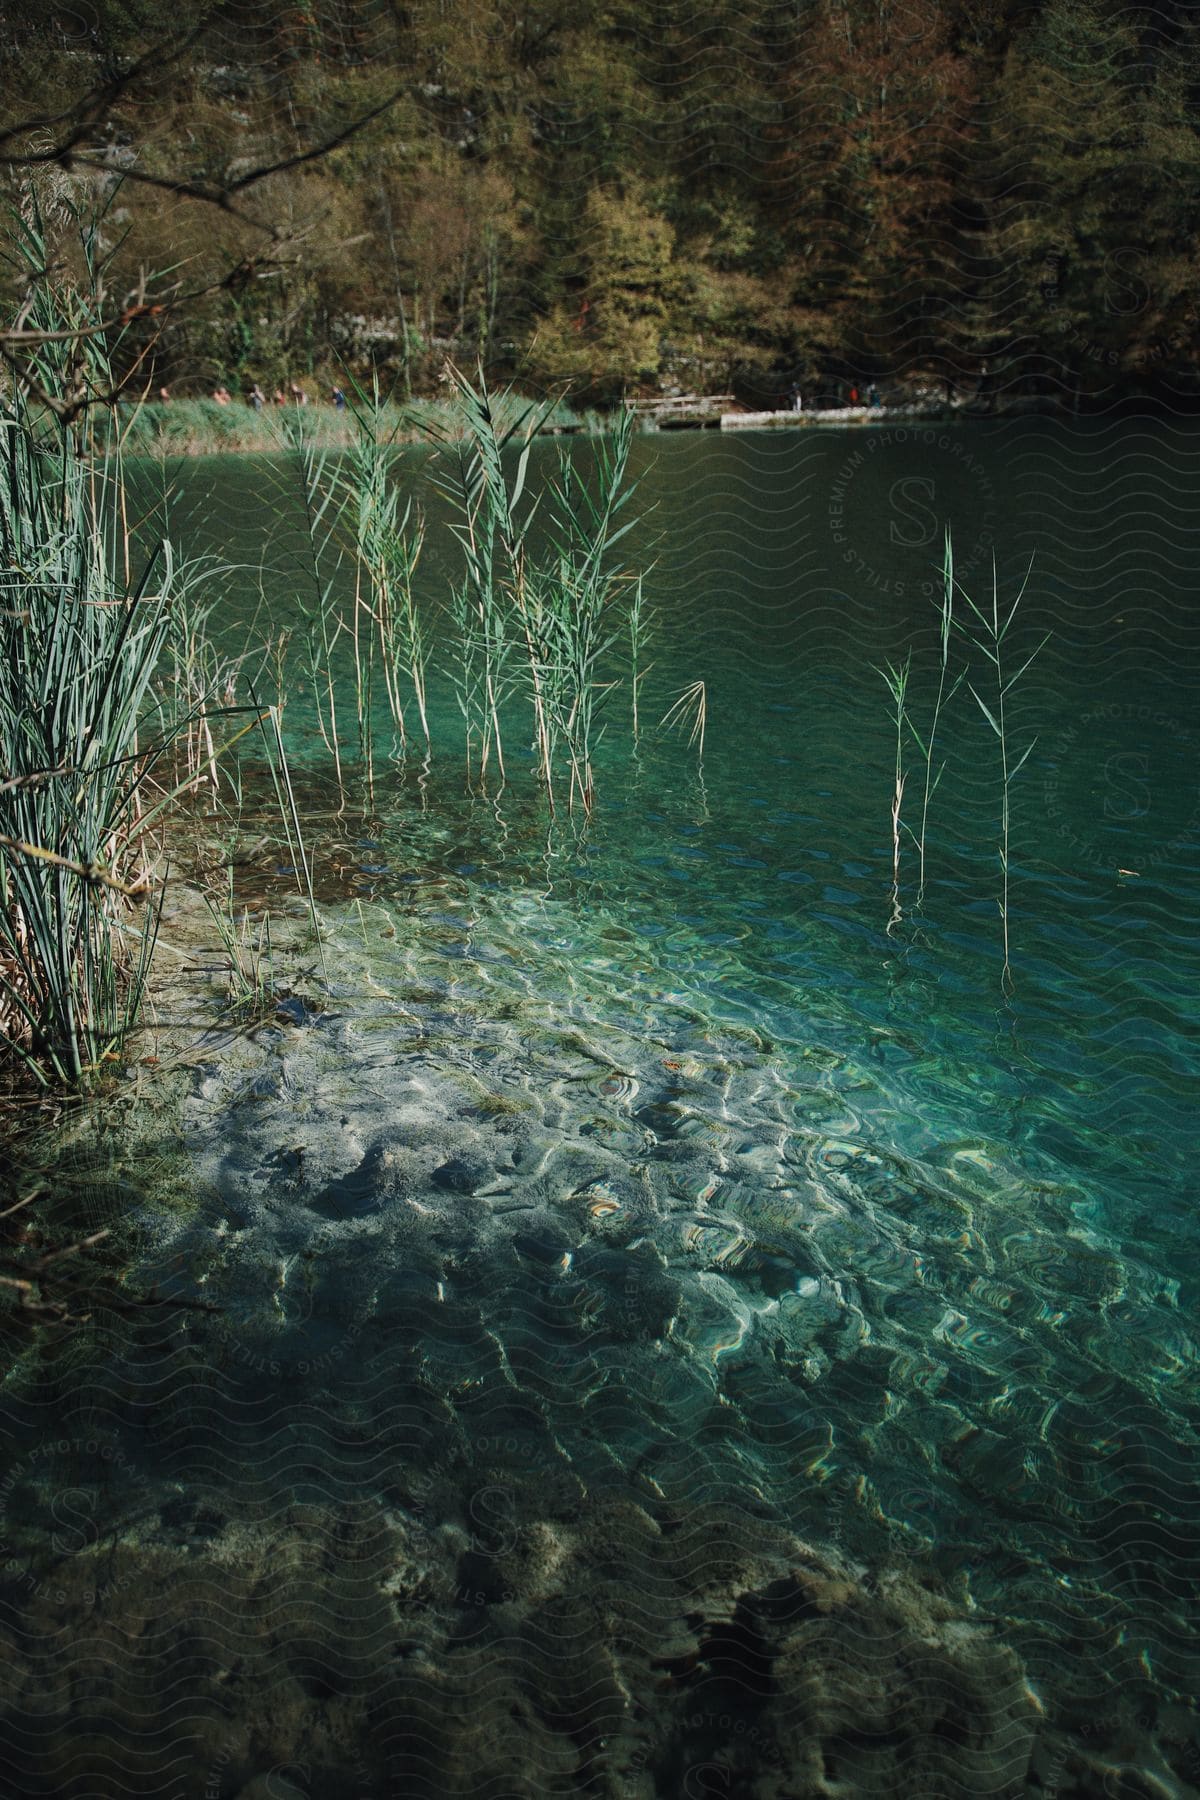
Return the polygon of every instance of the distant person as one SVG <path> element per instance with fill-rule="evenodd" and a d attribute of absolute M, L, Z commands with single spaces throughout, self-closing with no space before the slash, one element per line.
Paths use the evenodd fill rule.
<path fill-rule="evenodd" d="M 876 385 L 872 384 L 868 391 L 868 403 L 872 409 L 878 409 L 881 405 L 880 395 Z"/>
<path fill-rule="evenodd" d="M 275 390 L 273 397 L 273 404 L 278 407 L 284 407 L 287 403 L 287 397 L 281 386 Z"/>
<path fill-rule="evenodd" d="M 859 404 L 859 391 L 856 385 L 852 385 L 849 392 L 849 403 L 853 408 Z"/>
<path fill-rule="evenodd" d="M 332 391 L 331 397 L 336 409 L 340 412 L 346 410 L 347 404 L 346 397 L 343 391 L 339 387 L 335 387 Z"/>
<path fill-rule="evenodd" d="M 290 395 L 293 403 L 299 406 L 307 406 L 309 403 L 309 398 L 306 391 L 298 384 L 292 383 L 290 389 Z"/>
<path fill-rule="evenodd" d="M 169 402 L 171 397 L 168 388 L 164 385 L 159 388 L 157 397 L 159 402 L 164 404 Z"/>
<path fill-rule="evenodd" d="M 222 383 L 214 389 L 211 397 L 214 402 L 221 406 L 229 406 L 231 399 L 230 393 L 227 388 Z"/>
<path fill-rule="evenodd" d="M 797 386 L 792 389 L 792 405 L 791 410 L 797 413 L 803 412 L 803 398 L 801 389 Z"/>
<path fill-rule="evenodd" d="M 252 388 L 248 397 L 250 405 L 257 411 L 261 411 L 266 402 L 266 398 L 260 386 L 256 383 Z"/>

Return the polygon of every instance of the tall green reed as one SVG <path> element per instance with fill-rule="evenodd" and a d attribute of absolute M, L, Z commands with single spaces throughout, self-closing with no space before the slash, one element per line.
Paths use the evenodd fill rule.
<path fill-rule="evenodd" d="M 886 663 L 878 672 L 883 678 L 892 702 L 892 715 L 895 729 L 893 790 L 891 801 L 892 845 L 892 911 L 888 929 L 893 930 L 903 916 L 900 905 L 901 815 L 907 776 L 904 759 L 905 730 L 915 733 L 907 712 L 907 693 L 911 670 L 911 650 L 901 664 Z"/>
<path fill-rule="evenodd" d="M 530 454 L 540 417 L 533 405 L 502 422 L 504 395 L 494 400 L 481 376 L 477 388 L 453 367 L 449 371 L 461 410 L 462 432 L 446 445 L 446 465 L 434 478 L 457 514 L 451 527 L 464 555 L 464 574 L 452 587 L 451 614 L 456 640 L 452 676 L 466 729 L 468 775 L 474 746 L 479 780 L 485 780 L 493 751 L 501 780 L 506 779 L 501 711 L 518 683 L 513 656 L 522 642 L 533 699 L 536 749 L 543 781 L 551 770 L 553 750 L 537 645 L 541 585 L 529 582 L 526 543 L 534 506 L 523 501 Z M 511 478 L 505 468 L 504 454 L 512 445 L 520 446 Z"/>
<path fill-rule="evenodd" d="M 267 746 L 274 780 L 288 784 L 276 714 L 233 704 L 232 687 L 240 661 L 221 661 L 208 641 L 199 587 L 212 575 L 209 563 L 179 561 L 166 537 L 142 550 L 143 531 L 131 523 L 123 454 L 130 418 L 108 403 L 121 336 L 106 329 L 105 268 L 99 246 L 104 213 L 75 207 L 68 188 L 50 186 L 50 225 L 36 191 L 27 192 L 13 217 L 8 250 L 22 284 L 21 322 L 37 334 L 28 376 L 0 406 L 0 1045 L 28 1076 L 42 1085 L 84 1086 L 115 1056 L 136 1021 L 157 937 L 162 897 L 147 868 L 158 827 L 182 795 L 197 790 L 200 757 L 172 784 L 169 752 L 181 737 L 201 746 L 209 769 L 228 745 L 272 717 L 276 744 Z M 222 746 L 214 743 L 208 720 L 249 711 L 254 715 Z M 73 233 L 80 276 L 72 283 L 61 276 L 60 240 Z M 137 898 L 146 902 L 138 925 L 129 910 Z"/>
<path fill-rule="evenodd" d="M 642 663 L 650 627 L 650 616 L 644 604 L 644 577 L 639 573 L 631 587 L 628 606 L 629 658 L 631 705 L 631 726 L 633 742 L 636 748 L 640 737 L 639 716 L 639 691 L 641 685 L 650 668 L 643 668 Z"/>
<path fill-rule="evenodd" d="M 492 397 L 481 375 L 475 384 L 453 369 L 464 425 L 464 438 L 448 446 L 451 472 L 439 478 L 457 513 L 453 529 L 464 553 L 465 573 L 453 590 L 452 611 L 457 640 L 454 679 L 468 734 L 468 763 L 475 742 L 479 775 L 484 777 L 492 751 L 504 779 L 502 710 L 514 693 L 523 692 L 530 708 L 534 756 L 550 809 L 555 810 L 559 750 L 568 762 L 567 804 L 591 812 L 595 799 L 594 755 L 602 728 L 599 715 L 616 679 L 606 679 L 606 667 L 628 631 L 635 653 L 645 634 L 641 587 L 612 554 L 634 522 L 623 515 L 633 492 L 627 469 L 634 422 L 624 413 L 613 435 L 597 444 L 589 480 L 583 479 L 570 456 L 564 454 L 536 497 L 528 490 L 531 444 L 552 403 L 513 415 L 509 396 Z M 531 527 L 540 508 L 546 522 L 536 542 Z"/>
<path fill-rule="evenodd" d="M 934 761 L 939 726 L 944 705 L 950 702 L 964 678 L 965 671 L 960 671 L 946 692 L 954 621 L 954 564 L 951 532 L 947 526 L 945 534 L 942 573 L 942 594 L 939 616 L 939 639 L 940 661 L 938 687 L 927 741 L 923 743 L 914 728 L 914 734 L 924 757 L 925 776 L 918 849 L 919 860 L 918 905 L 923 901 L 926 877 L 926 845 L 930 802 L 944 769 L 944 764 L 934 772 Z"/>
<path fill-rule="evenodd" d="M 387 707 L 402 751 L 407 747 L 404 686 L 409 685 L 427 752 L 430 741 L 427 707 L 428 634 L 416 600 L 415 577 L 423 546 L 424 528 L 410 497 L 402 502 L 395 472 L 396 409 L 381 399 L 377 381 L 369 395 L 356 386 L 353 409 L 358 435 L 337 474 L 336 489 L 343 519 L 347 519 L 355 574 L 352 635 L 360 736 L 369 781 L 373 777 L 374 760 L 372 720 L 377 652 L 382 671 Z"/>
<path fill-rule="evenodd" d="M 544 576 L 543 639 L 551 677 L 549 686 L 557 709 L 556 723 L 566 747 L 570 765 L 569 806 L 578 798 L 585 811 L 591 812 L 595 796 L 593 758 L 598 736 L 598 715 L 614 684 L 601 679 L 605 663 L 628 628 L 631 604 L 641 610 L 640 583 L 613 561 L 614 549 L 636 522 L 625 514 L 635 490 L 626 477 L 634 421 L 631 413 L 623 412 L 610 438 L 595 441 L 590 481 L 583 480 L 572 458 L 562 457 L 557 475 L 549 484 L 551 563 Z"/>
<path fill-rule="evenodd" d="M 110 346 L 97 324 L 104 287 L 99 215 L 76 210 L 64 189 L 50 189 L 50 223 L 37 192 L 29 190 L 11 216 L 8 257 L 22 283 L 21 321 L 42 336 L 0 414 L 0 1042 L 37 1082 L 79 1085 L 95 1074 L 120 1044 L 138 1009 L 153 944 L 156 912 L 136 954 L 127 954 L 118 925 L 130 898 L 148 887 L 140 825 L 142 783 L 158 752 L 139 744 L 139 721 L 167 635 L 169 601 L 180 577 L 169 543 L 161 542 L 135 569 L 123 498 L 120 430 L 109 430 L 98 452 L 87 409 L 113 388 Z M 83 273 L 79 283 L 51 285 L 52 231 L 71 231 Z M 67 402 L 67 416 L 55 415 L 45 399 Z"/>
<path fill-rule="evenodd" d="M 54 446 L 37 443 L 20 397 L 0 417 L 0 772 L 7 785 L 0 798 L 0 1037 L 37 1079 L 80 1084 L 120 1045 L 138 1008 L 149 961 L 146 948 L 129 964 L 115 929 L 125 896 L 145 883 L 139 817 L 141 784 L 160 751 L 138 746 L 139 717 L 167 638 L 169 599 L 177 576 L 170 548 L 165 542 L 127 583 L 121 574 L 102 495 L 117 475 L 110 464 L 95 477 L 65 429 Z"/>
<path fill-rule="evenodd" d="M 1001 870 L 1001 893 L 998 903 L 1002 925 L 1004 958 L 1001 982 L 1011 990 L 1012 978 L 1010 955 L 1010 861 L 1011 787 L 1038 740 L 1035 735 L 1014 762 L 1010 751 L 1005 702 L 1052 634 L 1047 633 L 1012 674 L 1005 673 L 1005 643 L 1028 585 L 1029 570 L 1006 616 L 1001 617 L 996 563 L 993 557 L 991 607 L 985 612 L 964 592 L 964 597 L 982 630 L 969 640 L 991 665 L 994 678 L 994 689 L 991 708 L 973 684 L 971 690 L 996 742 L 999 760 L 1001 799 L 1000 832 L 998 851 Z"/>
<path fill-rule="evenodd" d="M 1001 611 L 997 568 L 993 557 L 991 606 L 985 610 L 976 604 L 956 576 L 950 530 L 945 532 L 939 617 L 939 675 L 929 732 L 923 740 L 908 710 L 908 691 L 912 662 L 911 650 L 899 666 L 889 662 L 880 671 L 891 697 L 895 738 L 892 804 L 892 909 L 888 929 L 892 931 L 901 918 L 900 895 L 901 832 L 907 832 L 919 852 L 918 905 L 925 899 L 927 834 L 931 801 L 946 765 L 935 765 L 938 734 L 944 712 L 965 679 L 995 740 L 999 760 L 1000 806 L 998 854 L 1001 871 L 1001 891 L 997 902 L 1002 924 L 1003 946 L 1002 987 L 1011 992 L 1010 861 L 1013 784 L 1037 742 L 1035 736 L 1016 757 L 1010 744 L 1007 704 L 1016 686 L 1050 637 L 1048 632 L 1012 673 L 1008 673 L 1007 640 L 1028 585 L 1029 570 L 1006 614 Z M 901 811 L 908 775 L 904 760 L 905 733 L 910 734 L 923 758 L 925 774 L 919 833 L 902 820 Z M 990 664 L 992 687 L 989 704 L 963 668 L 953 676 L 950 667 L 954 631 L 961 628 L 970 645 Z M 956 594 L 965 602 L 979 629 L 972 632 L 955 613 Z"/>
<path fill-rule="evenodd" d="M 336 490 L 327 453 L 317 447 L 302 408 L 290 408 L 283 428 L 289 453 L 282 482 L 301 527 L 301 567 L 304 592 L 297 596 L 297 607 L 304 622 L 303 649 L 320 736 L 330 755 L 339 789 L 345 788 L 339 733 L 338 665 L 337 646 L 347 627 L 338 592 L 338 567 L 340 558 L 335 539 L 337 517 Z M 360 687 L 356 692 L 361 742 L 363 707 Z"/>

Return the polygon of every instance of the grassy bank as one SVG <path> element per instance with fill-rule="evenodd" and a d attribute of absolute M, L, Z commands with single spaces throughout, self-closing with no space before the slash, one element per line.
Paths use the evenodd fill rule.
<path fill-rule="evenodd" d="M 173 399 L 167 402 L 147 401 L 120 411 L 121 431 L 128 454 L 166 456 L 269 453 L 290 448 L 298 419 L 302 423 L 306 440 L 318 451 L 350 450 L 360 439 L 354 406 L 339 409 L 331 404 L 311 403 L 305 407 L 264 405 L 259 411 L 240 399 L 225 405 L 210 399 Z M 400 405 L 385 403 L 378 411 L 378 425 L 388 443 L 400 444 L 459 438 L 464 430 L 461 409 L 448 401 L 418 400 Z M 596 434 L 612 428 L 611 415 L 594 412 L 578 413 L 561 400 L 550 407 L 539 429 L 545 434 Z M 513 394 L 498 401 L 498 421 L 503 429 L 536 402 Z"/>

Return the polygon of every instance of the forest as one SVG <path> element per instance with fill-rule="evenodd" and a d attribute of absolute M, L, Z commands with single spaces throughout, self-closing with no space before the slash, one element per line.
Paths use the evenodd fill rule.
<path fill-rule="evenodd" d="M 768 406 L 870 380 L 886 393 L 931 382 L 971 397 L 1034 396 L 1079 408 L 1152 392 L 1179 406 L 1197 395 L 1197 228 L 1200 223 L 1200 49 L 1193 6 L 1073 0 L 698 0 L 326 0 L 321 8 L 175 1 L 168 14 L 151 0 L 91 0 L 85 8 L 9 4 L 0 18 L 1 157 L 10 183 L 63 181 L 101 205 L 107 289 L 126 311 L 120 354 L 130 389 L 191 394 L 376 374 L 399 397 L 436 394 L 447 360 L 603 407 L 626 393 L 726 392 Z"/>

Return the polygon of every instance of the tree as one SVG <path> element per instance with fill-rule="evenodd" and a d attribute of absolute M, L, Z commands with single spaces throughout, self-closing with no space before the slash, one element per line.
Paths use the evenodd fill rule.
<path fill-rule="evenodd" d="M 827 313 L 826 342 L 857 365 L 899 369 L 925 359 L 938 318 L 961 300 L 962 282 L 954 251 L 953 199 L 964 143 L 969 134 L 976 82 L 973 64 L 955 43 L 953 11 L 936 0 L 914 0 L 902 7 L 883 7 L 874 0 L 822 0 L 803 20 L 782 66 L 783 107 L 766 203 L 779 222 L 795 259 L 797 303 Z"/>
<path fill-rule="evenodd" d="M 295 119 L 288 147 L 264 127 L 264 113 L 242 115 L 249 132 L 231 147 L 225 134 L 189 132 L 188 158 L 171 154 L 177 147 L 154 134 L 135 144 L 131 119 L 154 114 L 170 81 L 220 27 L 223 9 L 183 0 L 174 29 L 145 37 L 150 15 L 132 0 L 101 7 L 89 54 L 74 57 L 72 83 L 63 83 L 64 59 L 47 58 L 43 105 L 22 110 L 0 129 L 0 161 L 18 192 L 51 170 L 73 186 L 75 200 L 121 233 L 92 263 L 100 319 L 89 329 L 114 343 L 130 343 L 130 326 L 144 326 L 156 338 L 167 319 L 215 294 L 241 295 L 251 282 L 271 278 L 297 259 L 312 230 L 312 221 L 279 215 L 279 182 L 294 172 L 324 161 L 394 105 L 394 92 L 348 114 L 344 99 L 303 128 Z M 68 392 L 49 392 L 36 374 L 39 337 L 19 296 L 16 319 L 0 332 L 0 356 L 20 383 L 66 421 L 94 402 L 112 400 L 83 380 Z M 189 208 L 221 221 L 214 255 L 211 237 L 202 254 L 164 272 L 162 253 L 134 264 L 133 255 L 146 241 L 146 225 L 163 225 L 162 202 L 169 202 L 171 256 L 187 234 Z M 119 387 L 135 372 L 145 373 L 150 354 L 144 329 L 133 363 L 113 364 Z M 151 204 L 113 205 L 117 190 L 150 199 Z M 9 79 L 13 74 L 12 43 L 0 45 Z M 243 72 L 248 97 L 255 83 Z M 75 359 L 77 371 L 90 366 L 86 359 Z M 359 98 L 359 86 L 351 84 L 350 100 Z M 66 257 L 69 239 L 56 246 Z M 79 273 L 64 264 L 64 277 Z"/>
<path fill-rule="evenodd" d="M 586 396 L 604 401 L 615 400 L 629 383 L 651 382 L 659 371 L 674 276 L 672 271 L 673 233 L 640 184 L 631 183 L 623 190 L 593 188 L 585 205 L 575 293 L 556 305 L 536 337 L 530 354 L 534 367 L 548 379 L 577 382 Z"/>
<path fill-rule="evenodd" d="M 1051 0 L 1008 47 L 990 137 L 989 219 L 984 241 L 992 269 L 983 333 L 991 338 L 991 359 L 1007 380 L 1021 380 L 1072 393 L 1111 388 L 1123 363 L 1132 320 L 1144 307 L 1140 286 L 1146 216 L 1159 175 L 1148 159 L 1148 128 L 1166 98 L 1140 45 L 1130 14 L 1114 17 L 1094 0 Z"/>

